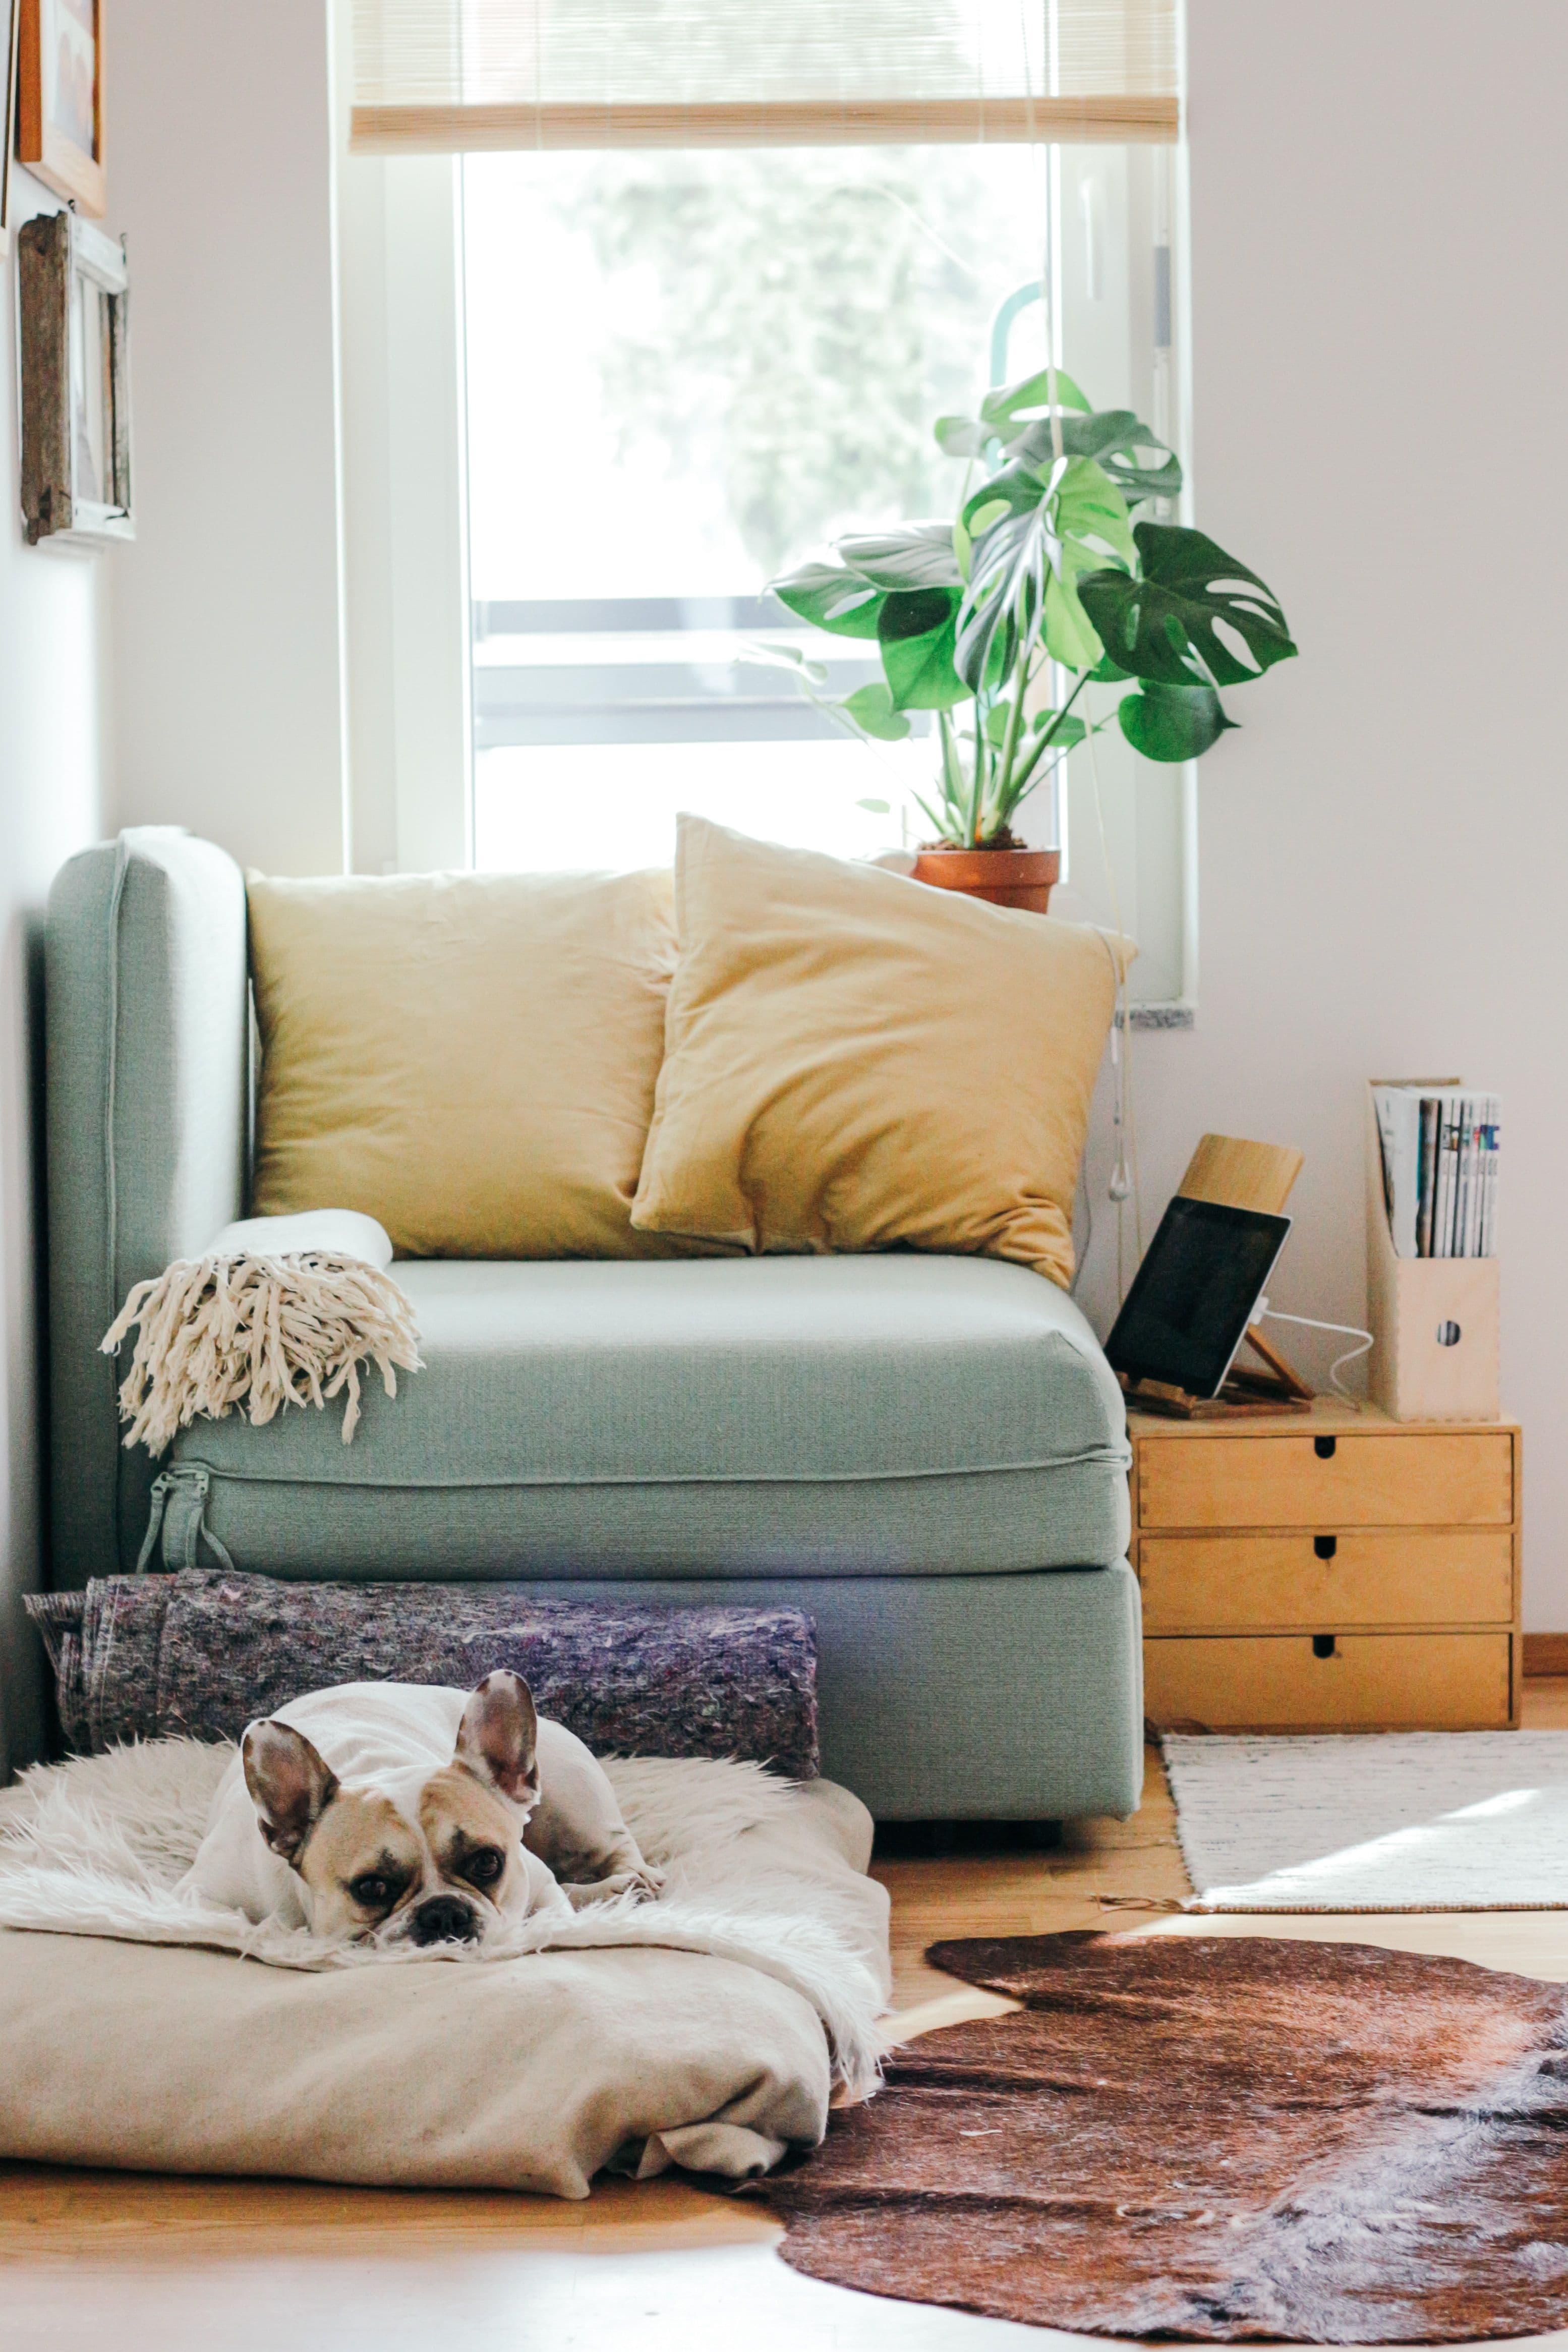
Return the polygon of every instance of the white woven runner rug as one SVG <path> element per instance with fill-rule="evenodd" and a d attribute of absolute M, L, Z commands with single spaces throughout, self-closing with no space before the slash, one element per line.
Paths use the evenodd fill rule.
<path fill-rule="evenodd" d="M 1190 1908 L 1217 1912 L 1558 1909 L 1568 1907 L 1568 1732 L 1539 1732 L 1281 1737 L 1163 1736 L 1162 1744 L 1176 1807 L 1181 1847 L 1196 1895 Z"/>

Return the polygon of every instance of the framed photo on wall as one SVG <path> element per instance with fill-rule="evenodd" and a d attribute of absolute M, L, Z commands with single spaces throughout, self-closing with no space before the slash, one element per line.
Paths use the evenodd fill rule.
<path fill-rule="evenodd" d="M 28 220 L 17 233 L 22 430 L 21 499 L 26 538 L 31 545 L 50 538 L 91 544 L 134 538 L 131 488 L 128 274 L 124 248 L 79 215 L 63 210 Z"/>
<path fill-rule="evenodd" d="M 56 194 L 75 203 L 79 212 L 97 218 L 104 214 L 102 0 L 14 0 L 19 11 L 16 112 L 16 158 Z"/>

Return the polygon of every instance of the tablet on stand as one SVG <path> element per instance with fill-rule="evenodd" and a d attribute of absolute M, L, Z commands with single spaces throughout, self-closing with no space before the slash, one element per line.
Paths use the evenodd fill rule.
<path fill-rule="evenodd" d="M 1256 1328 L 1255 1319 L 1291 1224 L 1289 1217 L 1176 1195 L 1169 1203 L 1106 1343 L 1106 1354 L 1132 1405 L 1186 1419 L 1308 1410 L 1312 1392 Z M 1265 1371 L 1236 1367 L 1236 1357 L 1245 1342 L 1264 1361 Z"/>

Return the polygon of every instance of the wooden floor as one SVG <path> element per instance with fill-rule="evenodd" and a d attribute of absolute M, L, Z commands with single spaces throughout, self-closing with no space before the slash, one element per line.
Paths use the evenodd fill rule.
<path fill-rule="evenodd" d="M 594 2351 L 614 2343 L 643 2352 L 978 2352 L 1040 2344 L 1046 2333 L 847 2293 L 800 2278 L 776 2258 L 777 2228 L 753 2204 L 705 2195 L 675 2180 L 611 2185 L 580 2206 L 513 2196 L 341 2190 L 289 2183 L 191 2180 L 0 2166 L 0 2347 L 68 2352 L 331 2352 Z M 1113 1926 L 1145 1933 L 1254 1933 L 1354 1940 L 1450 1954 L 1568 1982 L 1568 1913 L 1186 1919 L 1159 1907 L 1187 1892 L 1162 1769 L 1151 1752 L 1143 1808 L 1131 1822 L 1084 1825 L 1051 1853 L 888 1864 L 899 2014 L 889 2039 L 1009 2006 L 932 1971 L 921 1954 L 936 1937 Z M 1568 1727 L 1568 1680 L 1528 1685 L 1524 1721 L 1532 1727 Z"/>

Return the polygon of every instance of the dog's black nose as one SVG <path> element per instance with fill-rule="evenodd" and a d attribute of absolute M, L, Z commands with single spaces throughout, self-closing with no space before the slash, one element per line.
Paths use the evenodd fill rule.
<path fill-rule="evenodd" d="M 418 1945 L 426 1946 L 444 1940 L 469 1941 L 477 1935 L 477 1916 L 471 1906 L 455 1895 L 441 1895 L 428 1899 L 419 1905 L 413 1914 L 411 1927 L 412 1939 Z"/>

